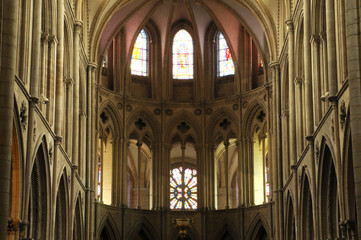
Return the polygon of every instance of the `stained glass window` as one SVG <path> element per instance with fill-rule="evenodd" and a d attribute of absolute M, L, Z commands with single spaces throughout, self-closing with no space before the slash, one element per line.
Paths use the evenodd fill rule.
<path fill-rule="evenodd" d="M 175 36 L 173 42 L 173 79 L 193 79 L 193 43 L 191 35 L 185 30 L 181 29 Z"/>
<path fill-rule="evenodd" d="M 218 76 L 221 77 L 229 75 L 233 75 L 235 73 L 233 60 L 232 59 L 231 53 L 225 38 L 224 37 L 222 33 L 219 33 L 218 36 Z"/>
<path fill-rule="evenodd" d="M 197 170 L 189 168 L 186 168 L 184 172 L 182 167 L 178 167 L 180 168 L 175 168 L 170 171 L 170 209 L 197 209 Z"/>
<path fill-rule="evenodd" d="M 134 45 L 132 56 L 131 65 L 131 74 L 141 76 L 148 76 L 148 60 L 149 56 L 148 51 L 148 37 L 144 29 L 142 29 L 139 34 Z"/>

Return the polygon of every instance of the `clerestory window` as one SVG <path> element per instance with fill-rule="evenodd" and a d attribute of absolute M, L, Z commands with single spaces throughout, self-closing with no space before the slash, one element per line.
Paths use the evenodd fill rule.
<path fill-rule="evenodd" d="M 145 30 L 143 29 L 142 29 L 139 34 L 134 45 L 131 62 L 131 73 L 132 75 L 143 76 L 148 76 L 149 74 L 149 42 L 148 38 L 149 38 Z"/>
<path fill-rule="evenodd" d="M 231 52 L 225 39 L 223 34 L 220 32 L 218 33 L 217 50 L 217 56 L 218 64 L 217 62 L 218 72 L 218 77 L 221 77 L 230 75 L 234 75 L 235 72 L 234 65 L 232 58 Z"/>
<path fill-rule="evenodd" d="M 173 56 L 172 61 L 173 59 L 173 79 L 193 79 L 193 41 L 191 36 L 184 28 L 178 31 L 174 37 L 173 42 L 172 54 Z"/>

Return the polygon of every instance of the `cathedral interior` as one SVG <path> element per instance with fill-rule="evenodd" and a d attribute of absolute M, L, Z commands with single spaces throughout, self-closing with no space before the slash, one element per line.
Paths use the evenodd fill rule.
<path fill-rule="evenodd" d="M 232 240 L 361 239 L 361 4 L 358 0 L 0 0 L 0 164 L 0 240 L 48 240 L 164 240 L 181 239 L 204 240 Z"/>

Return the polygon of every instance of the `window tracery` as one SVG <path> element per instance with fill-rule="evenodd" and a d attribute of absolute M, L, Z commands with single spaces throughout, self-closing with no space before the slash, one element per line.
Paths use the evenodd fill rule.
<path fill-rule="evenodd" d="M 170 172 L 170 209 L 188 209 L 193 210 L 197 209 L 197 169 L 186 168 L 183 173 L 183 167 L 175 167 Z"/>

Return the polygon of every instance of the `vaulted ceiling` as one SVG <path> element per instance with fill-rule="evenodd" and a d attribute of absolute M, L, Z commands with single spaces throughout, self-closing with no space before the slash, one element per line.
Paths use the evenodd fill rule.
<path fill-rule="evenodd" d="M 204 48 L 204 42 L 206 31 L 211 22 L 214 22 L 226 37 L 234 52 L 237 60 L 239 44 L 239 33 L 241 25 L 250 33 L 264 57 L 271 58 L 275 55 L 276 35 L 277 30 L 276 26 L 278 10 L 278 1 L 270 0 L 125 0 L 121 1 L 117 0 L 93 0 L 88 2 L 90 31 L 91 57 L 96 61 L 100 60 L 112 39 L 119 31 L 124 30 L 127 32 L 125 39 L 127 54 L 131 51 L 131 45 L 140 29 L 147 23 L 152 22 L 157 28 L 161 41 L 162 54 L 164 54 L 167 40 L 170 36 L 170 30 L 173 25 L 180 21 L 185 21 L 191 24 L 194 33 L 198 39 L 200 49 L 203 54 Z"/>

